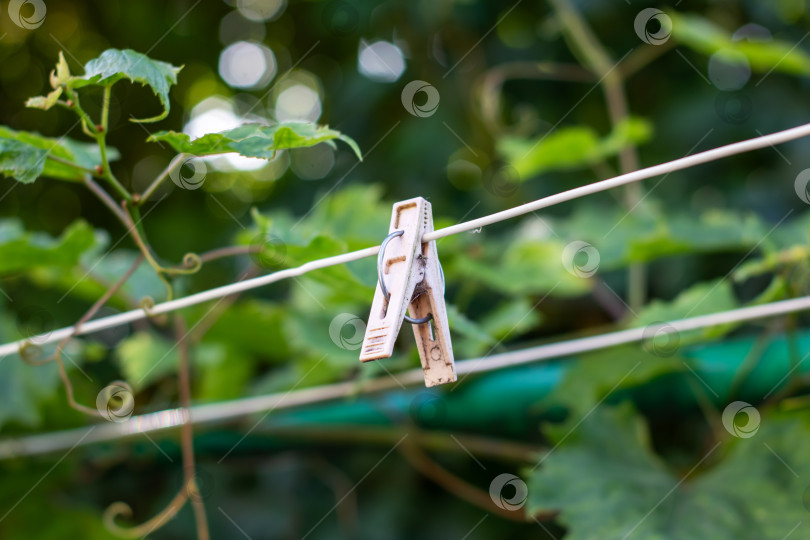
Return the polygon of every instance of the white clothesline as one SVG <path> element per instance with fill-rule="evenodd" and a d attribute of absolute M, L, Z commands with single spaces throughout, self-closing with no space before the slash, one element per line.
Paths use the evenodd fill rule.
<path fill-rule="evenodd" d="M 181 409 L 171 409 L 135 416 L 121 423 L 107 422 L 77 429 L 0 440 L 0 460 L 23 455 L 35 455 L 64 450 L 93 443 L 115 440 L 138 434 L 146 434 L 178 427 L 189 417 L 195 425 L 221 423 L 264 412 L 280 410 L 363 394 L 422 384 L 424 379 L 422 370 L 417 368 L 382 378 L 356 382 L 352 381 L 209 404 L 192 406 L 188 417 Z M 798 298 L 699 316 L 554 343 L 455 362 L 458 375 L 492 371 L 596 350 L 651 339 L 662 333 L 671 335 L 692 330 L 777 316 L 810 309 L 810 296 Z"/>
<path fill-rule="evenodd" d="M 797 127 L 724 146 L 562 192 L 507 210 L 441 229 L 425 234 L 422 239 L 426 242 L 486 226 L 567 201 L 646 179 L 703 164 L 726 157 L 780 144 L 810 135 L 810 123 Z M 285 279 L 302 275 L 312 271 L 378 255 L 379 245 L 369 248 L 309 262 L 297 267 L 207 290 L 181 298 L 157 304 L 148 311 L 137 309 L 86 322 L 77 330 L 72 326 L 55 330 L 25 339 L 0 345 L 0 358 L 19 352 L 20 347 L 30 342 L 39 345 L 57 342 L 72 335 L 84 335 L 147 318 L 151 314 L 155 315 L 174 311 L 233 294 L 243 292 Z"/>

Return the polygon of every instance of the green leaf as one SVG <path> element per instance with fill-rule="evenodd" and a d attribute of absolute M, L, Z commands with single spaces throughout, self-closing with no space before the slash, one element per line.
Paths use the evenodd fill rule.
<path fill-rule="evenodd" d="M 569 413 L 567 425 L 575 425 L 604 401 L 611 397 L 618 398 L 620 391 L 641 386 L 662 375 L 684 370 L 684 365 L 681 358 L 673 356 L 663 358 L 652 354 L 637 345 L 614 347 L 583 355 L 570 361 L 562 381 L 545 401 L 552 405 L 565 407 Z"/>
<path fill-rule="evenodd" d="M 42 419 L 41 406 L 54 397 L 61 382 L 56 364 L 51 363 L 40 366 L 33 366 L 24 362 L 17 353 L 0 358 L 0 428 L 11 422 L 32 427 L 39 425 Z M 0 338 L 4 343 L 30 336 L 20 334 L 19 324 L 15 324 L 11 311 L 4 304 L 0 309 Z M 52 349 L 42 350 L 40 357 L 44 358 L 51 353 Z"/>
<path fill-rule="evenodd" d="M 44 110 L 48 110 L 56 104 L 64 89 L 60 86 L 43 97 L 41 96 L 29 98 L 26 102 L 26 107 L 32 108 L 36 108 Z"/>
<path fill-rule="evenodd" d="M 630 212 L 615 208 L 591 205 L 581 207 L 571 218 L 553 223 L 554 230 L 565 239 L 586 241 L 596 247 L 600 255 L 600 270 L 610 270 L 624 267 L 635 262 L 649 262 L 664 257 L 682 254 L 748 250 L 760 244 L 763 237 L 767 236 L 768 227 L 756 215 L 724 210 L 713 210 L 698 214 L 675 211 L 664 211 L 660 202 L 648 200 L 643 208 Z"/>
<path fill-rule="evenodd" d="M 282 327 L 287 310 L 281 306 L 269 302 L 256 299 L 244 299 L 231 306 L 219 316 L 206 334 L 205 342 L 216 342 L 226 344 L 229 350 L 237 350 L 251 356 L 275 361 L 288 360 L 289 353 Z M 210 313 L 210 306 L 202 306 L 195 314 L 198 318 L 203 318 Z"/>
<path fill-rule="evenodd" d="M 17 180 L 25 184 L 33 183 L 37 178 L 41 176 L 44 168 L 48 152 L 16 140 L 0 139 L 0 172 Z"/>
<path fill-rule="evenodd" d="M 582 294 L 590 290 L 591 282 L 585 278 L 578 277 L 567 271 L 562 263 L 565 244 L 556 238 L 538 238 L 530 233 L 518 236 L 509 244 L 505 248 L 495 243 L 486 243 L 454 257 L 450 269 L 459 279 L 465 279 L 484 284 L 493 289 L 509 295 L 528 294 L 543 294 L 553 291 L 557 295 L 575 295 Z"/>
<path fill-rule="evenodd" d="M 0 223 L 0 275 L 18 272 L 30 272 L 33 268 L 46 266 L 51 267 L 70 268 L 77 264 L 82 254 L 96 245 L 97 238 L 92 228 L 85 221 L 77 221 L 67 228 L 57 240 L 43 233 L 27 232 L 19 220 L 13 219 L 2 219 Z"/>
<path fill-rule="evenodd" d="M 223 132 L 207 134 L 192 141 L 189 135 L 172 131 L 161 131 L 148 137 L 148 142 L 167 142 L 177 151 L 198 156 L 203 156 L 235 152 L 247 157 L 273 159 L 279 150 L 313 146 L 322 142 L 334 145 L 334 140 L 342 140 L 350 146 L 360 160 L 363 156 L 355 141 L 349 137 L 328 127 L 306 122 L 286 122 L 273 125 L 247 124 Z"/>
<path fill-rule="evenodd" d="M 212 402 L 238 398 L 244 396 L 246 388 L 253 375 L 254 362 L 251 357 L 238 347 L 229 344 L 204 342 L 194 350 L 195 367 L 198 373 L 198 379 L 195 391 L 195 398 L 202 401 Z"/>
<path fill-rule="evenodd" d="M 697 316 L 734 309 L 738 306 L 730 279 L 720 279 L 696 284 L 683 291 L 673 301 L 654 300 L 647 305 L 633 322 L 639 326 L 650 324 L 657 322 Z"/>
<path fill-rule="evenodd" d="M 569 529 L 565 540 L 591 540 L 597 538 L 622 538 L 688 540 L 703 538 L 715 540 L 744 540 L 779 539 L 789 535 L 804 538 L 810 535 L 810 523 L 803 503 L 810 471 L 810 463 L 804 458 L 810 450 L 807 412 L 764 418 L 755 437 L 722 442 L 719 448 L 705 448 L 692 460 L 703 467 L 722 457 L 719 463 L 704 472 L 693 466 L 677 474 L 653 452 L 646 425 L 628 404 L 618 408 L 600 407 L 581 422 L 529 477 L 527 510 L 529 514 L 552 508 L 560 509 L 558 521 Z"/>
<path fill-rule="evenodd" d="M 510 137 L 502 139 L 498 142 L 498 151 L 516 171 L 520 179 L 524 180 L 550 170 L 568 169 L 587 166 L 606 157 L 617 153 L 629 144 L 642 144 L 651 138 L 652 130 L 650 124 L 645 120 L 637 118 L 629 118 L 616 127 L 607 137 L 601 139 L 593 129 L 585 126 L 562 127 L 533 140 Z"/>
<path fill-rule="evenodd" d="M 162 378 L 176 371 L 178 364 L 178 351 L 176 345 L 172 342 L 151 332 L 137 332 L 120 343 L 116 351 L 117 358 L 126 380 L 137 391 Z"/>
<path fill-rule="evenodd" d="M 726 62 L 739 63 L 740 59 L 746 60 L 754 71 L 765 72 L 773 70 L 796 75 L 810 75 L 810 56 L 793 43 L 778 40 L 753 42 L 744 40 L 734 41 L 729 33 L 716 25 L 710 20 L 695 14 L 681 14 L 668 11 L 673 23 L 672 34 L 675 39 L 698 52 L 707 55 L 722 53 Z"/>
<path fill-rule="evenodd" d="M 98 145 L 76 141 L 67 137 L 55 138 L 45 137 L 35 132 L 17 131 L 0 125 L 0 172 L 12 176 L 25 183 L 30 183 L 40 177 L 80 181 L 87 173 L 74 167 L 45 158 L 51 156 L 73 163 L 85 169 L 92 169 L 102 162 Z M 115 148 L 108 148 L 108 159 L 115 160 L 121 156 Z M 10 151 L 4 148 L 13 148 Z"/>
<path fill-rule="evenodd" d="M 177 83 L 177 76 L 183 66 L 177 67 L 165 62 L 154 60 L 141 53 L 131 50 L 108 49 L 97 58 L 90 61 L 84 66 L 85 74 L 81 77 L 72 77 L 67 85 L 72 88 L 79 88 L 89 85 L 111 86 L 122 79 L 126 79 L 149 86 L 159 99 L 163 107 L 163 113 L 154 117 L 132 121 L 141 123 L 150 122 L 155 122 L 166 118 L 170 111 L 169 93 L 171 86 Z"/>

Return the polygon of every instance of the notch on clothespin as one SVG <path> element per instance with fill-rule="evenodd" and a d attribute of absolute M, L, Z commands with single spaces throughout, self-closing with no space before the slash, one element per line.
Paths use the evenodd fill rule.
<path fill-rule="evenodd" d="M 378 280 L 359 360 L 364 362 L 391 357 L 403 320 L 412 323 L 427 387 L 455 381 L 456 376 L 444 295 L 444 276 L 438 259 L 435 241 L 421 243 L 422 235 L 433 230 L 432 210 L 429 202 L 422 197 L 396 203 L 393 208 L 389 234 L 383 242 L 378 255 Z"/>

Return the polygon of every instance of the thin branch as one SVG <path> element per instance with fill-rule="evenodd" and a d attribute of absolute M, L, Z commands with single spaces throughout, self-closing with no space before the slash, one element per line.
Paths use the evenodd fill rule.
<path fill-rule="evenodd" d="M 110 211 L 112 211 L 126 228 L 128 225 L 128 217 L 124 211 L 118 206 L 109 194 L 88 176 L 84 176 L 83 182 L 88 189 L 93 192 Z"/>
<path fill-rule="evenodd" d="M 52 361 L 57 363 L 60 376 L 65 388 L 68 403 L 71 408 L 95 417 L 104 417 L 98 409 L 82 405 L 75 400 L 74 390 L 66 370 L 62 356 L 64 349 L 71 339 L 78 335 L 81 330 L 82 325 L 91 319 L 127 281 L 142 262 L 143 258 L 139 256 L 125 273 L 90 307 L 74 326 L 73 333 L 60 341 L 57 345 L 54 354 L 42 361 L 27 359 L 25 354 L 21 354 L 22 359 L 31 365 L 43 365 Z"/>
<path fill-rule="evenodd" d="M 651 45 L 645 44 L 637 48 L 621 62 L 618 68 L 622 77 L 626 80 L 638 72 L 660 56 L 675 48 L 675 40 L 669 40 L 664 43 L 655 45 Z"/>
<path fill-rule="evenodd" d="M 547 450 L 541 447 L 500 439 L 470 435 L 451 435 L 447 432 L 409 428 L 409 438 L 426 450 L 447 454 L 460 454 L 467 455 L 467 451 L 484 458 L 520 464 L 535 462 Z M 260 431 L 271 437 L 325 444 L 355 444 L 389 446 L 402 439 L 404 432 L 400 427 L 372 427 L 355 424 L 337 424 L 333 426 L 272 426 Z"/>
<path fill-rule="evenodd" d="M 185 483 L 189 490 L 189 497 L 194 511 L 198 540 L 209 540 L 210 536 L 207 523 L 205 508 L 196 481 L 195 461 L 193 443 L 193 424 L 189 421 L 185 421 L 181 427 L 181 442 Z M 178 384 L 181 408 L 186 418 L 190 419 L 191 396 L 190 383 L 190 366 L 186 324 L 182 316 L 178 314 L 175 317 L 175 337 L 178 345 L 179 355 Z"/>
<path fill-rule="evenodd" d="M 181 166 L 188 154 L 181 153 L 176 156 L 169 164 L 155 179 L 144 192 L 136 197 L 137 204 L 142 204 L 149 199 L 166 178 L 170 176 L 178 166 Z"/>
<path fill-rule="evenodd" d="M 506 510 L 495 505 L 488 492 L 484 491 L 452 473 L 433 460 L 413 442 L 407 440 L 399 447 L 401 453 L 414 468 L 431 480 L 457 497 L 466 501 L 488 512 L 512 521 L 523 522 L 532 520 L 522 512 Z M 534 516 L 538 519 L 551 519 L 558 513 L 554 511 L 548 511 Z"/>

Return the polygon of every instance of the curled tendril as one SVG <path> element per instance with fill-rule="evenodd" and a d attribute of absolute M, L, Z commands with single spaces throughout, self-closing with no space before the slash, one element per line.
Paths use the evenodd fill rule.
<path fill-rule="evenodd" d="M 43 348 L 39 345 L 33 343 L 29 341 L 26 341 L 19 346 L 18 353 L 23 361 L 30 365 L 37 366 L 43 365 L 53 360 L 53 357 L 42 359 L 43 353 Z"/>
<path fill-rule="evenodd" d="M 191 252 L 185 255 L 183 259 L 183 266 L 187 269 L 192 272 L 198 272 L 202 265 L 202 261 L 199 255 L 195 253 Z"/>
<path fill-rule="evenodd" d="M 106 403 L 108 403 L 114 398 L 124 400 L 120 408 L 123 410 L 127 410 L 131 411 L 134 407 L 134 401 L 133 397 L 135 392 L 132 387 L 128 382 L 121 380 L 114 380 L 102 390 L 97 399 Z M 126 392 L 122 394 L 118 389 L 122 389 Z"/>
<path fill-rule="evenodd" d="M 167 320 L 165 314 L 157 314 L 153 312 L 153 308 L 154 308 L 156 304 L 154 299 L 149 296 L 144 296 L 138 303 L 139 307 L 144 310 L 146 316 L 156 324 L 161 325 L 165 324 Z"/>
<path fill-rule="evenodd" d="M 203 264 L 202 258 L 196 253 L 191 252 L 186 254 L 183 258 L 182 264 L 179 266 L 170 267 L 161 269 L 161 272 L 169 276 L 180 275 L 188 275 L 196 273 L 200 270 Z"/>
<path fill-rule="evenodd" d="M 146 312 L 149 317 L 153 317 L 154 315 L 152 309 L 155 305 L 155 301 L 151 296 L 147 296 L 142 298 L 139 302 L 139 306 Z"/>
<path fill-rule="evenodd" d="M 196 485 L 193 479 L 182 487 L 169 504 L 159 513 L 142 524 L 132 527 L 123 527 L 115 522 L 118 517 L 131 518 L 132 510 L 130 506 L 122 501 L 113 503 L 104 511 L 103 520 L 105 528 L 112 533 L 125 538 L 142 538 L 152 533 L 163 526 L 174 517 L 189 499 L 189 494 L 192 489 L 196 490 Z"/>

